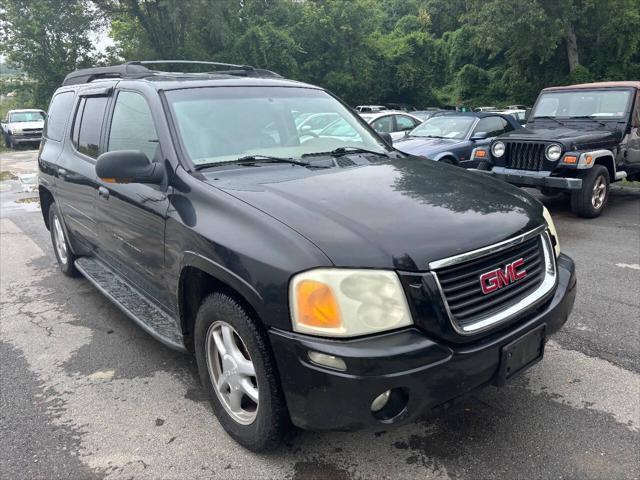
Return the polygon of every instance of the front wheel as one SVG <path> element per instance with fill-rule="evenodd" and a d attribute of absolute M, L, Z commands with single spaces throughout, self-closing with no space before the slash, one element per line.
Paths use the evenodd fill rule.
<path fill-rule="evenodd" d="M 589 218 L 594 218 L 600 215 L 607 203 L 610 189 L 610 183 L 608 170 L 603 165 L 594 165 L 582 178 L 583 181 L 581 190 L 572 193 L 571 200 L 571 207 L 573 212 L 580 217 Z"/>
<path fill-rule="evenodd" d="M 289 424 L 289 418 L 276 369 L 266 335 L 253 318 L 232 298 L 219 292 L 208 296 L 201 305 L 196 318 L 195 339 L 196 359 L 201 380 L 207 392 L 214 412 L 223 428 L 240 444 L 251 451 L 265 451 L 279 444 Z"/>
<path fill-rule="evenodd" d="M 58 209 L 56 203 L 52 203 L 49 209 L 49 226 L 54 252 L 62 273 L 70 277 L 76 277 L 80 275 L 74 264 L 76 257 L 71 250 L 69 243 L 65 234 L 59 210 Z"/>
<path fill-rule="evenodd" d="M 5 146 L 10 149 L 14 149 L 16 148 L 12 138 L 10 134 L 5 134 Z"/>

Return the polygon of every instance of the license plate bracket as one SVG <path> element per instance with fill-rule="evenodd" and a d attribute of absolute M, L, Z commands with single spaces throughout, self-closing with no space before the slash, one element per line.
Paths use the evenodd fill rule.
<path fill-rule="evenodd" d="M 500 362 L 497 375 L 494 383 L 497 385 L 503 385 L 510 379 L 526 370 L 543 358 L 545 345 L 545 337 L 546 325 L 543 324 L 501 348 L 500 357 Z"/>

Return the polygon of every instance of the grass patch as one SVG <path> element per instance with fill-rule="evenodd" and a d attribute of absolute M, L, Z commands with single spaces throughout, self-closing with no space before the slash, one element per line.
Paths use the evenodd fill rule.
<path fill-rule="evenodd" d="M 7 171 L 0 171 L 0 181 L 9 180 L 14 180 L 18 178 L 13 172 Z"/>

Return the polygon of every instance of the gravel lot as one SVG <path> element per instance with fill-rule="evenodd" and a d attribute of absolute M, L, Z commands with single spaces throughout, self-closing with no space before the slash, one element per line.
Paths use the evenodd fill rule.
<path fill-rule="evenodd" d="M 399 428 L 370 430 L 356 433 L 306 432 L 294 434 L 277 454 L 254 455 L 233 444 L 214 419 L 198 381 L 193 358 L 167 349 L 140 330 L 85 280 L 66 278 L 57 271 L 47 232 L 37 204 L 27 200 L 36 194 L 24 192 L 20 180 L 4 173 L 0 182 L 0 478 L 289 478 L 293 479 L 408 478 L 616 478 L 639 478 L 640 457 L 640 188 L 615 186 L 608 209 L 599 219 L 589 220 L 574 218 L 561 199 L 543 199 L 555 217 L 563 250 L 575 259 L 578 270 L 578 296 L 574 313 L 563 330 L 549 344 L 544 360 L 505 388 L 488 387 L 436 416 Z M 0 153 L 0 171 L 24 174 L 35 171 L 35 151 Z"/>

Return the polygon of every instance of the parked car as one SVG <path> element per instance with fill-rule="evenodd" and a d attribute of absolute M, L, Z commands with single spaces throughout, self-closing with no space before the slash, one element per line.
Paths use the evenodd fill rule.
<path fill-rule="evenodd" d="M 430 118 L 452 112 L 450 110 L 438 109 L 427 109 L 425 110 L 419 110 L 408 112 L 413 116 L 417 117 L 423 121 L 427 120 Z"/>
<path fill-rule="evenodd" d="M 547 339 L 566 322 L 576 295 L 574 262 L 562 252 L 552 218 L 540 202 L 515 188 L 479 174 L 411 157 L 391 148 L 346 105 L 321 88 L 285 79 L 265 70 L 205 62 L 207 69 L 232 68 L 208 75 L 151 71 L 152 62 L 131 62 L 124 65 L 82 70 L 69 74 L 52 98 L 39 159 L 39 190 L 43 216 L 60 269 L 67 275 L 82 274 L 148 333 L 174 349 L 195 353 L 199 374 L 220 424 L 234 439 L 249 449 L 260 450 L 276 445 L 290 423 L 306 429 L 355 429 L 373 425 L 382 428 L 413 421 L 426 411 L 486 384 L 500 385 L 541 359 Z M 350 141 L 329 137 L 303 139 L 294 124 L 296 114 L 333 112 L 359 134 Z"/>
<path fill-rule="evenodd" d="M 491 106 L 483 106 L 485 107 L 480 107 L 474 108 L 474 112 L 495 112 L 499 110 L 497 107 Z"/>
<path fill-rule="evenodd" d="M 412 130 L 423 121 L 418 117 L 402 111 L 392 111 L 388 110 L 379 113 L 361 114 L 361 118 L 367 122 L 376 132 L 390 134 L 392 141 L 398 140 L 404 136 L 405 132 Z"/>
<path fill-rule="evenodd" d="M 475 147 L 489 144 L 493 138 L 503 133 L 522 128 L 514 117 L 494 113 L 452 112 L 447 114 L 430 118 L 414 129 L 410 131 L 402 138 L 394 142 L 394 147 L 405 153 L 425 157 L 434 160 L 467 168 L 476 167 L 480 160 L 470 158 Z"/>
<path fill-rule="evenodd" d="M 489 148 L 479 149 L 475 154 L 490 162 L 483 165 L 495 176 L 515 185 L 535 187 L 550 195 L 562 192 L 570 194 L 572 211 L 581 217 L 592 218 L 600 215 L 607 203 L 611 183 L 625 179 L 640 180 L 640 81 L 623 81 L 584 84 L 560 87 L 552 87 L 542 90 L 530 113 L 526 129 L 509 132 L 496 139 Z"/>
<path fill-rule="evenodd" d="M 297 130 L 301 133 L 313 136 L 317 134 L 329 125 L 337 120 L 340 117 L 334 112 L 322 112 L 320 113 L 315 113 L 308 115 L 302 115 L 295 118 L 300 122 L 296 122 Z"/>
<path fill-rule="evenodd" d="M 8 111 L 4 119 L 0 124 L 1 129 L 3 133 L 6 147 L 13 149 L 21 144 L 28 143 L 39 143 L 41 138 L 46 114 L 44 111 L 36 109 L 17 109 Z"/>
<path fill-rule="evenodd" d="M 522 125 L 526 124 L 527 120 L 527 111 L 523 109 L 505 109 L 507 110 L 502 110 L 498 112 L 504 115 L 509 115 L 513 117 L 517 120 L 520 125 Z"/>
<path fill-rule="evenodd" d="M 364 113 L 379 112 L 387 109 L 386 106 L 378 105 L 360 105 L 362 106 L 357 106 L 356 105 L 355 110 L 360 113 Z"/>
<path fill-rule="evenodd" d="M 514 105 L 510 105 L 506 107 L 506 110 L 527 110 L 531 107 L 524 105 L 516 104 Z"/>

